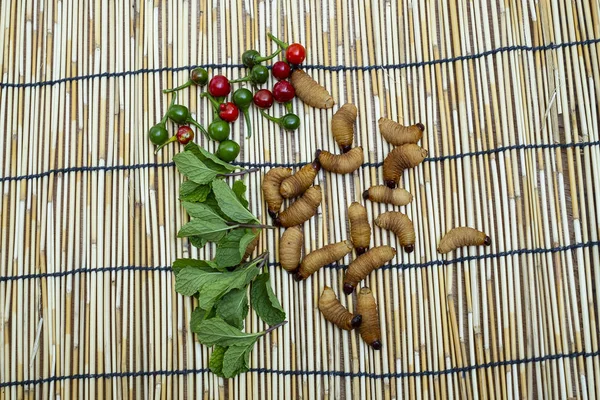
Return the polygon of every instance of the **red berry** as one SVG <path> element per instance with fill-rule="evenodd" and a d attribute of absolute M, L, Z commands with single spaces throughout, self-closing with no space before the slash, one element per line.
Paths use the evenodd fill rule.
<path fill-rule="evenodd" d="M 265 89 L 260 89 L 262 90 L 257 91 L 254 96 L 253 98 L 254 104 L 258 107 L 263 109 L 267 109 L 271 107 L 274 101 L 273 95 L 269 90 Z"/>
<path fill-rule="evenodd" d="M 291 70 L 290 65 L 287 63 L 283 61 L 278 61 L 273 64 L 272 69 L 272 75 L 278 80 L 282 80 L 286 79 L 290 76 Z"/>
<path fill-rule="evenodd" d="M 227 96 L 230 92 L 231 88 L 229 81 L 225 76 L 221 75 L 216 75 L 209 81 L 208 91 L 212 96 L 217 97 L 223 97 Z"/>
<path fill-rule="evenodd" d="M 276 83 L 273 88 L 273 96 L 277 102 L 284 103 L 290 101 L 294 98 L 295 94 L 295 88 L 291 85 L 289 81 L 282 80 Z"/>
<path fill-rule="evenodd" d="M 184 125 L 185 126 L 180 126 L 177 131 L 176 136 L 179 143 L 185 145 L 192 141 L 194 137 L 194 133 L 190 126 Z"/>
<path fill-rule="evenodd" d="M 294 43 L 289 45 L 286 51 L 286 58 L 289 63 L 293 65 L 297 65 L 302 63 L 306 57 L 306 51 L 305 47 L 298 43 Z"/>
<path fill-rule="evenodd" d="M 230 102 L 220 104 L 219 109 L 219 117 L 223 120 L 227 122 L 233 122 L 238 119 L 239 114 L 239 110 L 235 103 Z"/>

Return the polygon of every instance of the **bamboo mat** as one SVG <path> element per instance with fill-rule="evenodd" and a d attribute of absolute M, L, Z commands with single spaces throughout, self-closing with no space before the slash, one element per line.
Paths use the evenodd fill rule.
<path fill-rule="evenodd" d="M 0 261 L 0 398 L 434 398 L 600 398 L 600 357 L 598 345 L 600 186 L 599 109 L 600 1 L 462 1 L 197 1 L 1 1 L 0 8 L 0 183 L 2 187 Z M 356 142 L 364 147 L 367 163 L 352 175 L 318 174 L 325 195 L 318 216 L 304 225 L 306 252 L 349 237 L 346 209 L 369 186 L 383 182 L 381 164 L 390 147 L 379 135 L 376 122 L 382 115 L 407 124 L 421 121 L 427 128 L 422 144 L 430 153 L 423 165 L 404 174 L 402 185 L 414 194 L 414 202 L 402 208 L 414 222 L 418 240 L 413 254 L 400 251 L 391 264 L 372 274 L 365 283 L 375 291 L 384 335 L 382 351 L 371 351 L 355 332 L 343 332 L 324 321 L 315 306 L 324 284 L 340 289 L 344 269 L 352 257 L 325 268 L 306 282 L 296 283 L 276 263 L 279 231 L 263 232 L 260 248 L 271 250 L 270 269 L 275 289 L 290 323 L 260 340 L 251 355 L 251 371 L 227 382 L 208 372 L 209 350 L 195 341 L 188 328 L 193 302 L 174 293 L 170 264 L 176 257 L 211 257 L 210 251 L 198 251 L 175 236 L 186 217 L 177 199 L 181 178 L 171 162 L 176 146 L 154 156 L 146 131 L 161 118 L 169 104 L 160 90 L 186 81 L 191 66 L 200 64 L 234 78 L 245 75 L 240 54 L 251 47 L 269 55 L 273 49 L 266 32 L 307 45 L 306 71 L 330 89 L 339 106 L 323 112 L 294 102 L 303 124 L 297 133 L 284 133 L 254 111 L 252 139 L 244 140 L 241 122 L 234 124 L 233 137 L 244 145 L 239 161 L 262 169 L 248 178 L 250 209 L 270 224 L 260 193 L 261 176 L 273 165 L 300 165 L 310 160 L 317 148 L 338 151 L 328 128 L 332 113 L 346 101 L 359 107 Z M 468 225 L 490 233 L 493 246 L 463 250 L 442 257 L 434 250 L 443 233 L 452 227 Z M 189 106 L 201 123 L 208 124 L 211 107 L 195 88 L 182 93 L 178 101 Z M 394 236 L 374 227 L 372 245 L 397 244 Z M 366 202 L 370 220 L 393 207 Z M 245 324 L 254 333 L 265 328 L 252 311 Z M 341 296 L 344 304 L 354 307 L 352 297 Z M 198 140 L 212 152 L 216 143 Z"/>

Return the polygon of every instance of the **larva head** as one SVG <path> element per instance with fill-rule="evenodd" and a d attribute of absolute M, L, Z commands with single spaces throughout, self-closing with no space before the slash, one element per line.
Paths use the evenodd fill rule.
<path fill-rule="evenodd" d="M 362 195 L 362 196 L 365 201 L 369 199 L 369 191 L 368 189 L 364 191 Z"/>
<path fill-rule="evenodd" d="M 321 150 L 317 150 L 315 156 L 315 158 L 311 164 L 312 168 L 318 172 L 321 168 L 321 166 L 318 156 L 320 154 Z"/>
<path fill-rule="evenodd" d="M 356 248 L 356 251 L 357 255 L 361 255 L 365 253 L 368 249 L 369 248 L 363 247 L 358 247 L 360 248 Z"/>
<path fill-rule="evenodd" d="M 274 218 L 273 222 L 274 226 L 279 227 L 283 226 L 281 225 L 281 221 L 278 215 L 277 214 Z"/>
<path fill-rule="evenodd" d="M 355 286 L 349 283 L 344 283 L 343 290 L 346 295 L 349 295 L 353 293 Z"/>
<path fill-rule="evenodd" d="M 299 282 L 305 279 L 300 273 L 297 269 L 293 274 L 293 279 L 298 282 Z"/>
<path fill-rule="evenodd" d="M 376 340 L 371 343 L 371 347 L 375 350 L 380 350 L 382 346 L 380 340 Z"/>
<path fill-rule="evenodd" d="M 492 242 L 491 243 L 491 239 L 490 237 L 486 235 L 485 239 L 484 240 L 484 245 L 489 246 L 490 246 Z"/>
<path fill-rule="evenodd" d="M 425 126 L 420 122 L 415 125 L 423 132 L 425 130 Z"/>
<path fill-rule="evenodd" d="M 271 218 L 276 219 L 278 213 L 274 211 L 270 210 L 268 210 L 268 213 Z"/>
<path fill-rule="evenodd" d="M 349 145 L 344 145 L 346 146 L 342 146 L 341 149 L 342 153 L 346 153 L 350 151 L 353 148 Z"/>
<path fill-rule="evenodd" d="M 410 253 L 414 251 L 414 246 L 413 244 L 409 244 L 409 245 L 404 246 L 404 251 L 408 253 Z"/>
<path fill-rule="evenodd" d="M 362 315 L 356 315 L 352 318 L 351 322 L 351 326 L 353 329 L 357 328 L 361 325 L 362 319 Z"/>
<path fill-rule="evenodd" d="M 395 189 L 397 185 L 397 183 L 393 180 L 387 180 L 384 182 L 387 187 L 391 189 Z"/>

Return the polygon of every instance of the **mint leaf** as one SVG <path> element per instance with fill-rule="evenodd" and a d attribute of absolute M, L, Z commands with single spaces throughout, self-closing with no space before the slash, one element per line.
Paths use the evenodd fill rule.
<path fill-rule="evenodd" d="M 222 373 L 225 378 L 230 378 L 240 373 L 248 371 L 249 367 L 249 356 L 254 346 L 254 342 L 252 345 L 233 345 L 227 348 L 223 356 Z"/>
<path fill-rule="evenodd" d="M 207 198 L 204 203 L 205 204 L 211 208 L 216 214 L 220 216 L 225 220 L 230 221 L 230 219 L 227 215 L 223 213 L 215 197 L 213 192 L 211 191 L 207 197 Z"/>
<path fill-rule="evenodd" d="M 218 242 L 232 227 L 228 225 L 224 219 L 213 210 L 210 206 L 205 203 L 196 203 L 182 202 L 182 204 L 188 213 L 193 219 L 182 227 L 178 233 L 178 237 L 196 236 L 200 236 L 209 241 Z"/>
<path fill-rule="evenodd" d="M 220 159 L 215 155 L 200 147 L 195 143 L 192 142 L 186 145 L 185 150 L 193 153 L 193 154 L 207 165 L 213 169 L 225 173 L 232 172 L 237 169 L 243 169 L 242 167 L 233 165 L 226 162 Z"/>
<path fill-rule="evenodd" d="M 188 238 L 189 242 L 195 247 L 200 249 L 204 247 L 208 241 L 204 238 L 200 236 L 191 236 L 189 237 Z"/>
<path fill-rule="evenodd" d="M 213 309 L 209 310 L 208 312 L 200 307 L 196 307 L 193 311 L 191 315 L 190 322 L 190 330 L 195 333 L 199 328 L 199 327 L 203 320 L 214 317 L 215 315 L 215 310 Z"/>
<path fill-rule="evenodd" d="M 185 296 L 193 296 L 206 282 L 206 281 L 212 277 L 217 276 L 222 273 L 215 270 L 211 270 L 192 267 L 185 267 L 176 275 L 175 291 Z"/>
<path fill-rule="evenodd" d="M 282 322 L 285 320 L 286 314 L 280 304 L 271 287 L 269 273 L 265 272 L 257 277 L 252 283 L 251 296 L 252 307 L 263 321 L 269 325 L 274 325 Z"/>
<path fill-rule="evenodd" d="M 241 204 L 236 195 L 226 182 L 219 179 L 212 181 L 212 189 L 216 200 L 224 214 L 225 214 L 235 222 L 243 223 L 258 222 L 255 216 Z"/>
<path fill-rule="evenodd" d="M 219 172 L 210 168 L 193 154 L 192 152 L 184 151 L 172 156 L 178 170 L 190 180 L 198 184 L 203 185 L 209 183 L 215 179 Z"/>
<path fill-rule="evenodd" d="M 179 231 L 177 236 L 180 238 L 194 236 L 200 236 L 209 241 L 214 242 L 218 242 L 232 227 L 222 222 L 207 221 L 199 218 L 196 218 L 185 224 Z"/>
<path fill-rule="evenodd" d="M 218 242 L 215 257 L 215 262 L 222 267 L 229 267 L 237 265 L 241 262 L 246 249 L 251 241 L 256 237 L 256 233 L 249 229 L 233 229 L 224 237 Z"/>
<path fill-rule="evenodd" d="M 219 346 L 215 346 L 209 360 L 209 367 L 212 372 L 218 376 L 225 377 L 223 374 L 223 369 L 224 355 L 227 349 L 226 347 Z"/>
<path fill-rule="evenodd" d="M 237 180 L 233 183 L 232 188 L 233 192 L 235 193 L 238 199 L 242 205 L 246 208 L 248 208 L 248 201 L 245 196 L 245 194 L 247 190 L 247 188 L 243 180 Z"/>
<path fill-rule="evenodd" d="M 186 258 L 181 258 L 175 260 L 172 265 L 173 272 L 177 275 L 183 268 L 188 267 L 198 268 L 203 269 L 210 268 L 219 270 L 223 271 L 224 269 L 217 265 L 215 262 L 211 261 L 202 260 Z"/>
<path fill-rule="evenodd" d="M 196 332 L 200 343 L 209 346 L 217 345 L 224 346 L 252 346 L 259 337 L 263 335 L 263 332 L 255 333 L 244 333 L 239 329 L 229 324 L 219 317 L 216 317 L 207 319 L 199 324 L 199 328 Z"/>
<path fill-rule="evenodd" d="M 219 275 L 208 275 L 207 280 L 204 281 L 199 289 L 199 306 L 205 309 L 209 309 L 220 299 L 231 290 L 244 288 L 255 278 L 259 271 L 256 267 L 251 266 L 228 272 L 224 272 Z"/>
<path fill-rule="evenodd" d="M 187 202 L 204 202 L 211 190 L 210 185 L 199 185 L 189 180 L 182 182 L 180 187 L 179 194 L 179 200 Z"/>
<path fill-rule="evenodd" d="M 244 325 L 244 321 L 249 311 L 247 294 L 246 291 L 246 287 L 241 289 L 234 289 L 227 293 L 218 303 L 216 309 L 216 315 L 220 317 L 229 324 L 238 328 L 242 329 Z"/>

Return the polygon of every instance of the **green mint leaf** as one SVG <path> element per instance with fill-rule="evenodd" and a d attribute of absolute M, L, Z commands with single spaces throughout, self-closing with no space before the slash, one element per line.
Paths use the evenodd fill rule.
<path fill-rule="evenodd" d="M 274 325 L 282 322 L 286 319 L 286 314 L 280 304 L 271 287 L 269 273 L 266 272 L 256 277 L 252 284 L 251 291 L 251 297 L 252 307 L 263 321 L 269 325 Z"/>
<path fill-rule="evenodd" d="M 225 377 L 223 374 L 223 369 L 224 355 L 227 349 L 226 347 L 219 346 L 215 346 L 209 360 L 209 367 L 212 372 L 218 376 Z"/>
<path fill-rule="evenodd" d="M 214 308 L 208 311 L 208 312 L 200 307 L 196 307 L 193 311 L 191 315 L 190 322 L 190 330 L 193 332 L 197 332 L 199 329 L 199 327 L 203 320 L 214 317 L 216 314 Z"/>
<path fill-rule="evenodd" d="M 209 309 L 226 294 L 233 289 L 241 289 L 246 287 L 258 274 L 259 270 L 253 266 L 240 268 L 230 272 L 223 272 L 218 275 L 210 274 L 206 274 L 206 279 L 202 281 L 199 290 L 199 306 L 205 309 Z"/>
<path fill-rule="evenodd" d="M 222 373 L 225 378 L 230 378 L 244 372 L 248 371 L 249 367 L 249 356 L 255 344 L 251 345 L 233 345 L 228 347 L 223 356 Z"/>
<path fill-rule="evenodd" d="M 215 257 L 215 262 L 222 267 L 229 267 L 237 265 L 241 262 L 244 254 L 251 241 L 256 237 L 256 233 L 249 229 L 242 229 L 238 228 L 232 230 L 218 242 Z"/>
<path fill-rule="evenodd" d="M 215 179 L 219 172 L 209 168 L 207 165 L 200 160 L 191 152 L 187 151 L 184 151 L 172 156 L 178 170 L 190 180 L 200 185 L 208 184 Z"/>
<path fill-rule="evenodd" d="M 224 219 L 213 210 L 210 206 L 205 203 L 196 203 L 182 202 L 182 204 L 188 213 L 193 219 L 182 227 L 178 233 L 178 237 L 200 236 L 209 241 L 218 242 L 232 227 L 228 225 Z"/>
<path fill-rule="evenodd" d="M 215 198 L 221 209 L 225 214 L 235 222 L 244 223 L 258 222 L 255 216 L 241 204 L 236 195 L 226 182 L 219 179 L 217 179 L 212 182 L 212 188 Z"/>
<path fill-rule="evenodd" d="M 180 229 L 177 236 L 180 238 L 192 236 L 200 236 L 208 241 L 217 242 L 231 229 L 236 226 L 230 226 L 222 222 L 207 221 L 199 218 L 194 218 Z"/>
<path fill-rule="evenodd" d="M 229 324 L 219 317 L 213 317 L 215 318 L 206 319 L 200 323 L 197 333 L 198 339 L 201 343 L 207 346 L 219 345 L 222 346 L 240 346 L 244 345 L 248 346 L 252 346 L 260 336 L 262 336 L 263 332 L 255 333 L 244 333 L 239 329 Z"/>
<path fill-rule="evenodd" d="M 218 316 L 231 325 L 243 330 L 243 328 L 245 319 L 249 310 L 246 288 L 234 289 L 227 293 L 218 303 L 216 309 L 216 315 Z"/>
<path fill-rule="evenodd" d="M 189 237 L 188 238 L 189 242 L 195 247 L 200 249 L 204 247 L 208 241 L 204 238 L 200 236 L 191 236 Z"/>
<path fill-rule="evenodd" d="M 217 279 L 219 276 L 225 274 L 211 268 L 185 267 L 178 273 L 176 277 L 175 290 L 179 293 L 185 296 L 192 296 L 202 288 L 204 284 L 213 279 Z M 204 309 L 208 309 L 210 307 L 201 307 Z"/>
<path fill-rule="evenodd" d="M 182 201 L 195 203 L 196 202 L 204 202 L 211 190 L 210 185 L 199 185 L 189 180 L 182 182 L 180 187 L 179 194 L 179 200 Z"/>
<path fill-rule="evenodd" d="M 202 260 L 187 258 L 181 258 L 175 260 L 172 265 L 173 272 L 177 275 L 182 269 L 186 267 L 190 267 L 204 269 L 208 268 L 223 271 L 225 270 L 212 261 Z"/>
<path fill-rule="evenodd" d="M 221 172 L 219 173 L 225 173 L 232 172 L 237 169 L 243 169 L 242 167 L 230 164 L 220 159 L 215 155 L 200 147 L 195 143 L 192 142 L 185 146 L 185 150 L 191 152 L 198 158 L 213 169 Z"/>
<path fill-rule="evenodd" d="M 211 208 L 217 215 L 221 216 L 224 220 L 231 221 L 231 220 L 221 209 L 215 197 L 213 191 L 212 193 L 212 189 L 204 203 L 205 204 Z"/>
<path fill-rule="evenodd" d="M 235 193 L 238 199 L 242 205 L 246 208 L 248 208 L 248 201 L 245 196 L 245 194 L 247 190 L 247 188 L 243 180 L 237 180 L 233 183 L 232 188 L 233 192 Z"/>

